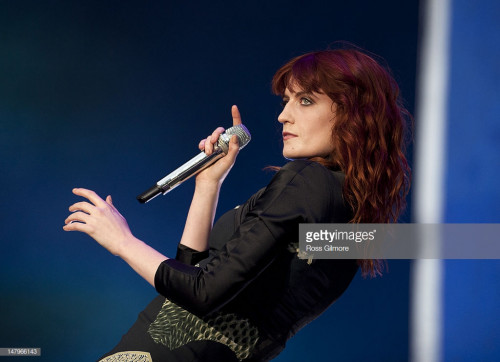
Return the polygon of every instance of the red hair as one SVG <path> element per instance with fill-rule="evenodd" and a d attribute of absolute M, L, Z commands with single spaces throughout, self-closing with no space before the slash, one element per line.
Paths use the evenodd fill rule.
<path fill-rule="evenodd" d="M 370 56 L 356 49 L 337 49 L 308 53 L 291 60 L 277 71 L 272 80 L 272 91 L 278 95 L 283 95 L 287 87 L 293 92 L 297 87 L 304 91 L 326 94 L 337 105 L 336 116 L 332 131 L 333 152 L 328 159 L 318 158 L 312 159 L 332 169 L 339 169 L 346 174 L 343 192 L 344 198 L 353 210 L 352 223 L 385 223 L 396 222 L 405 205 L 405 199 L 409 190 L 410 178 L 410 170 L 405 156 L 407 120 L 412 120 L 411 116 L 402 104 L 399 94 L 399 88 L 391 73 Z M 379 260 L 358 260 L 364 275 L 380 275 L 384 264 Z"/>

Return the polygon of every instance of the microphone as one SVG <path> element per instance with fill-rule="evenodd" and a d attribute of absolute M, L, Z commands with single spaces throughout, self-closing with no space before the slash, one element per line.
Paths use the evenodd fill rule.
<path fill-rule="evenodd" d="M 145 203 L 153 199 L 161 193 L 164 195 L 172 190 L 186 180 L 195 175 L 214 163 L 228 153 L 230 139 L 232 135 L 236 135 L 238 139 L 240 149 L 244 148 L 251 139 L 251 135 L 247 128 L 243 125 L 238 125 L 230 128 L 220 135 L 217 141 L 214 145 L 214 151 L 209 157 L 202 151 L 201 153 L 160 180 L 148 190 L 137 196 L 137 200 L 141 203 Z"/>

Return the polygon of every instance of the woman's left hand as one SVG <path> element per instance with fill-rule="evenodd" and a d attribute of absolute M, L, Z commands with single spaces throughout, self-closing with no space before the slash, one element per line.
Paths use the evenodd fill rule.
<path fill-rule="evenodd" d="M 81 196 L 89 200 L 89 202 L 84 201 L 73 204 L 68 208 L 73 213 L 67 217 L 63 229 L 66 231 L 79 231 L 87 234 L 114 255 L 120 255 L 120 251 L 128 241 L 135 239 L 130 230 L 126 220 L 115 207 L 112 202 L 111 196 L 107 196 L 106 200 L 104 200 L 91 190 L 80 188 L 76 188 L 72 190 L 75 195 Z"/>

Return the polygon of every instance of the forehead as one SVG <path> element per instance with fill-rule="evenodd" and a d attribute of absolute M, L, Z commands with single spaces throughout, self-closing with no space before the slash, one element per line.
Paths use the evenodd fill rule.
<path fill-rule="evenodd" d="M 320 86 L 316 81 L 312 81 L 308 79 L 298 79 L 292 76 L 288 81 L 284 90 L 283 95 L 288 94 L 288 95 L 296 93 L 305 94 L 303 93 L 314 94 L 324 94 L 324 93 Z"/>
<path fill-rule="evenodd" d="M 296 79 L 292 78 L 291 78 L 286 86 L 285 90 L 284 91 L 285 94 L 290 94 L 302 92 L 305 92 L 306 90 Z"/>
<path fill-rule="evenodd" d="M 281 85 L 283 92 L 287 89 L 293 93 L 304 92 L 316 92 L 321 93 L 321 83 L 316 74 L 306 71 L 302 71 L 294 72 L 292 71 L 282 77 L 281 81 Z"/>

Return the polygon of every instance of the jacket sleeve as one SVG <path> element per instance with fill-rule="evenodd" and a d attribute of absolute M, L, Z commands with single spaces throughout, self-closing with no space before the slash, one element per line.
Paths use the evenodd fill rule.
<path fill-rule="evenodd" d="M 175 259 L 185 264 L 191 265 L 195 265 L 204 259 L 208 257 L 209 253 L 208 249 L 207 251 L 197 251 L 182 244 L 179 244 L 177 250 L 176 258 Z"/>
<path fill-rule="evenodd" d="M 321 216 L 330 206 L 330 198 L 317 190 L 328 190 L 330 180 L 320 175 L 329 171 L 314 163 L 303 161 L 295 161 L 284 166 L 276 175 L 248 213 L 236 231 L 218 254 L 206 265 L 202 268 L 187 265 L 178 260 L 168 259 L 159 266 L 155 276 L 155 287 L 159 293 L 196 315 L 206 315 L 218 309 L 233 298 L 273 262 L 278 253 L 282 252 L 291 241 L 298 240 L 298 223 L 311 222 L 321 222 Z M 321 172 L 317 171 L 318 167 L 322 168 Z"/>

